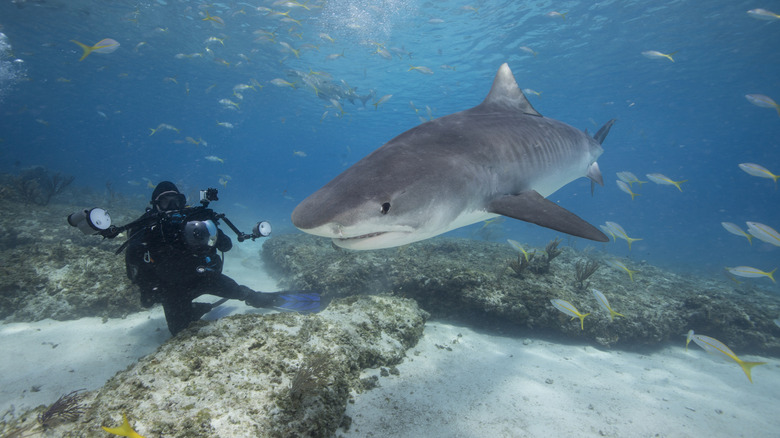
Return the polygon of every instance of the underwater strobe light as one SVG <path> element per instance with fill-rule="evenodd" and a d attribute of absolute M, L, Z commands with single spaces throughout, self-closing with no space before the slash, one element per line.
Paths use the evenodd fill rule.
<path fill-rule="evenodd" d="M 256 224 L 253 228 L 252 233 L 252 237 L 255 238 L 262 237 L 266 237 L 270 235 L 272 231 L 270 222 L 265 221 L 261 221 Z"/>
<path fill-rule="evenodd" d="M 68 222 L 71 226 L 76 227 L 85 234 L 90 235 L 106 230 L 111 226 L 111 219 L 109 213 L 100 208 L 93 208 L 91 209 L 86 209 L 70 214 L 67 218 Z"/>

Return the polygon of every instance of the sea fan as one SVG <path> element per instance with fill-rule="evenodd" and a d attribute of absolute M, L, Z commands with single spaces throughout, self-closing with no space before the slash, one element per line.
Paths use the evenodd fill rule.
<path fill-rule="evenodd" d="M 79 393 L 85 389 L 79 389 L 62 396 L 45 411 L 38 416 L 38 421 L 44 429 L 55 426 L 61 423 L 74 421 L 84 412 L 84 406 L 79 402 L 84 394 Z"/>

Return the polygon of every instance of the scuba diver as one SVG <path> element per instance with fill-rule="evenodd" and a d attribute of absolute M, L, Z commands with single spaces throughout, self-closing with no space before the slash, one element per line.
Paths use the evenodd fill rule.
<path fill-rule="evenodd" d="M 186 198 L 171 181 L 163 181 L 156 186 L 152 194 L 151 205 L 140 218 L 122 227 L 109 226 L 104 229 L 93 227 L 102 237 L 113 238 L 127 229 L 129 239 L 117 250 L 117 254 L 126 248 L 125 258 L 127 275 L 131 282 L 140 287 L 142 305 L 147 308 L 157 303 L 162 303 L 169 331 L 175 335 L 216 307 L 230 299 L 243 300 L 247 305 L 258 308 L 277 308 L 302 312 L 318 311 L 320 306 L 319 294 L 312 292 L 257 292 L 222 273 L 223 261 L 217 251 L 224 253 L 232 248 L 232 240 L 216 226 L 221 218 L 235 232 L 240 242 L 248 238 L 266 237 L 270 232 L 270 223 L 258 222 L 251 235 L 240 232 L 225 216 L 207 208 L 209 201 L 217 200 L 217 189 L 201 191 L 201 206 L 192 207 L 186 206 Z M 192 302 L 205 293 L 223 298 L 215 303 Z M 67 218 L 72 226 L 79 218 L 72 219 L 75 213 Z"/>

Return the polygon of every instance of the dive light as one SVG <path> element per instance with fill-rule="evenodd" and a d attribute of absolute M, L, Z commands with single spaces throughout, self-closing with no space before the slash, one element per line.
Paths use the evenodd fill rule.
<path fill-rule="evenodd" d="M 265 237 L 269 236 L 272 230 L 270 222 L 264 221 L 260 221 L 253 227 L 252 232 L 252 238 Z"/>
<path fill-rule="evenodd" d="M 90 209 L 86 209 L 70 214 L 67 218 L 68 222 L 71 226 L 76 227 L 85 234 L 95 234 L 103 231 L 107 229 L 111 226 L 111 219 L 109 214 L 104 209 L 98 208 L 94 208 Z"/>

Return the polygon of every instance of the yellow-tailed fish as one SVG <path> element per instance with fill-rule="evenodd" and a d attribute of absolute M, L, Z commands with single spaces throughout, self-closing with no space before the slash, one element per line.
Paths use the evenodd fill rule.
<path fill-rule="evenodd" d="M 617 239 L 615 235 L 610 228 L 605 225 L 599 225 L 599 228 L 606 234 L 611 236 L 614 242 Z"/>
<path fill-rule="evenodd" d="M 300 51 L 293 48 L 289 43 L 282 41 L 278 42 L 283 48 L 292 53 L 297 57 L 295 58 L 299 58 Z"/>
<path fill-rule="evenodd" d="M 768 277 L 774 282 L 773 274 L 778 269 L 776 268 L 769 272 L 766 272 L 753 267 L 745 266 L 739 266 L 731 268 L 727 267 L 726 270 L 731 274 L 743 277 L 750 278 Z"/>
<path fill-rule="evenodd" d="M 611 266 L 625 271 L 627 272 L 629 276 L 631 281 L 635 281 L 633 279 L 633 274 L 638 272 L 640 271 L 629 269 L 625 264 L 618 260 L 607 260 L 606 263 Z"/>
<path fill-rule="evenodd" d="M 766 362 L 750 362 L 744 361 L 737 357 L 735 353 L 727 346 L 718 340 L 708 336 L 695 334 L 692 334 L 692 340 L 707 352 L 718 356 L 728 358 L 733 360 L 740 365 L 750 382 L 752 383 L 751 369 L 756 366 L 766 364 Z"/>
<path fill-rule="evenodd" d="M 616 174 L 619 179 L 627 183 L 631 186 L 635 183 L 638 183 L 641 187 L 641 184 L 647 183 L 649 181 L 642 181 L 637 178 L 632 172 L 624 171 L 621 172 L 617 172 Z"/>
<path fill-rule="evenodd" d="M 516 241 L 511 239 L 507 239 L 507 242 L 514 248 L 518 250 L 523 254 L 526 261 L 527 263 L 529 260 L 529 253 L 523 249 L 521 245 Z"/>
<path fill-rule="evenodd" d="M 568 13 L 561 13 L 556 11 L 552 11 L 545 14 L 547 17 L 554 18 L 559 17 L 563 19 L 564 21 L 566 18 L 566 14 Z"/>
<path fill-rule="evenodd" d="M 332 105 L 332 107 L 339 111 L 339 118 L 344 117 L 342 116 L 346 113 L 345 112 L 342 106 L 337 99 L 329 99 Z"/>
<path fill-rule="evenodd" d="M 224 26 L 225 24 L 224 20 L 221 18 L 217 16 L 211 16 L 208 11 L 205 11 L 206 17 L 201 19 L 203 20 L 201 21 L 211 21 L 212 25 L 219 27 Z"/>
<path fill-rule="evenodd" d="M 490 226 L 496 226 L 505 222 L 505 217 L 501 216 L 500 216 L 482 221 L 482 226 L 480 227 L 480 231 Z"/>
<path fill-rule="evenodd" d="M 774 108 L 780 116 L 780 106 L 774 100 L 767 96 L 760 94 L 749 94 L 745 95 L 746 99 L 751 103 L 757 106 L 765 108 Z"/>
<path fill-rule="evenodd" d="M 411 66 L 410 64 L 410 67 L 408 71 L 410 71 L 414 70 L 424 74 L 431 75 L 435 73 L 429 68 L 424 66 Z"/>
<path fill-rule="evenodd" d="M 641 52 L 643 56 L 649 59 L 667 59 L 671 61 L 671 62 L 675 62 L 672 56 L 677 53 L 676 51 L 668 54 L 653 50 L 645 51 Z"/>
<path fill-rule="evenodd" d="M 229 99 L 224 98 L 217 101 L 226 108 L 231 108 L 240 109 L 239 104 Z"/>
<path fill-rule="evenodd" d="M 204 157 L 204 158 L 209 161 L 214 162 L 224 163 L 224 159 L 218 157 L 218 156 L 217 156 L 212 155 Z"/>
<path fill-rule="evenodd" d="M 218 42 L 223 46 L 224 46 L 224 38 L 219 38 L 212 36 L 206 39 L 204 43 L 207 44 L 211 43 Z"/>
<path fill-rule="evenodd" d="M 686 352 L 688 349 L 689 343 L 693 340 L 694 332 L 694 330 L 692 329 L 690 330 L 689 330 L 686 336 Z"/>
<path fill-rule="evenodd" d="M 627 241 L 629 250 L 631 250 L 631 245 L 633 241 L 644 240 L 641 238 L 633 238 L 629 237 L 623 227 L 618 224 L 614 222 L 607 221 L 605 224 L 612 232 L 614 236 L 618 237 Z"/>
<path fill-rule="evenodd" d="M 639 196 L 641 194 L 633 193 L 631 189 L 627 183 L 621 180 L 616 180 L 616 183 L 620 190 L 630 195 L 631 196 L 631 200 L 635 200 L 634 199 L 635 196 Z"/>
<path fill-rule="evenodd" d="M 155 128 L 149 128 L 151 132 L 150 136 L 154 135 L 155 133 L 161 130 L 171 130 L 176 132 L 179 133 L 180 131 L 179 129 L 169 124 L 161 123 Z"/>
<path fill-rule="evenodd" d="M 381 47 L 378 47 L 374 53 L 379 55 L 385 59 L 389 59 L 388 60 L 392 59 L 392 54 L 389 52 L 384 48 L 380 46 Z"/>
<path fill-rule="evenodd" d="M 729 222 L 721 222 L 721 225 L 729 232 L 735 235 L 740 236 L 746 237 L 752 246 L 752 238 L 753 236 L 743 231 L 740 227 L 733 223 Z"/>
<path fill-rule="evenodd" d="M 748 232 L 753 236 L 765 242 L 776 246 L 780 246 L 780 233 L 771 227 L 767 226 L 767 225 L 755 222 L 746 222 L 748 228 Z"/>
<path fill-rule="evenodd" d="M 564 313 L 572 317 L 572 319 L 579 318 L 581 322 L 581 330 L 584 330 L 584 318 L 591 313 L 587 313 L 583 314 L 578 311 L 575 306 L 567 301 L 560 299 L 552 299 L 551 302 L 555 308 Z"/>
<path fill-rule="evenodd" d="M 747 14 L 753 18 L 765 21 L 771 21 L 780 19 L 780 15 L 774 13 L 764 9 L 758 8 L 747 11 Z"/>
<path fill-rule="evenodd" d="M 682 190 L 680 186 L 683 182 L 687 182 L 688 180 L 675 181 L 669 178 L 662 174 L 658 173 L 646 174 L 649 179 L 657 184 L 664 185 L 673 185 L 678 188 L 678 190 L 682 192 Z"/>
<path fill-rule="evenodd" d="M 123 422 L 122 426 L 115 428 L 109 428 L 102 426 L 105 431 L 112 434 L 132 438 L 145 438 L 133 430 L 128 421 L 126 414 L 123 414 Z"/>
<path fill-rule="evenodd" d="M 115 40 L 107 38 L 100 41 L 92 46 L 88 46 L 78 41 L 74 40 L 69 40 L 72 42 L 80 46 L 83 50 L 83 54 L 79 61 L 83 60 L 89 55 L 93 52 L 103 54 L 108 54 L 113 52 L 119 48 L 120 44 Z"/>
<path fill-rule="evenodd" d="M 388 94 L 381 97 L 380 99 L 373 103 L 373 104 L 375 107 L 375 109 L 378 109 L 378 106 L 384 103 L 389 100 L 392 96 L 392 94 Z"/>
<path fill-rule="evenodd" d="M 296 86 L 292 83 L 280 78 L 276 78 L 270 81 L 273 85 L 280 87 L 284 87 L 287 86 L 292 88 L 296 88 Z"/>
<path fill-rule="evenodd" d="M 529 54 L 532 54 L 533 56 L 537 56 L 538 53 L 529 47 L 527 46 L 522 46 L 518 49 Z"/>
<path fill-rule="evenodd" d="M 610 314 L 610 321 L 614 321 L 614 316 L 618 316 L 625 317 L 625 315 L 619 313 L 613 310 L 610 305 L 606 297 L 603 293 L 598 290 L 594 288 L 592 292 L 599 305 Z"/>
<path fill-rule="evenodd" d="M 234 86 L 233 89 L 234 92 L 240 92 L 244 91 L 248 89 L 253 89 L 251 90 L 257 91 L 254 85 L 250 85 L 241 83 Z"/>
<path fill-rule="evenodd" d="M 760 165 L 753 163 L 741 163 L 737 166 L 741 169 L 750 175 L 763 178 L 772 179 L 775 183 L 776 188 L 777 186 L 777 181 L 780 176 L 774 174 L 764 167 Z"/>

